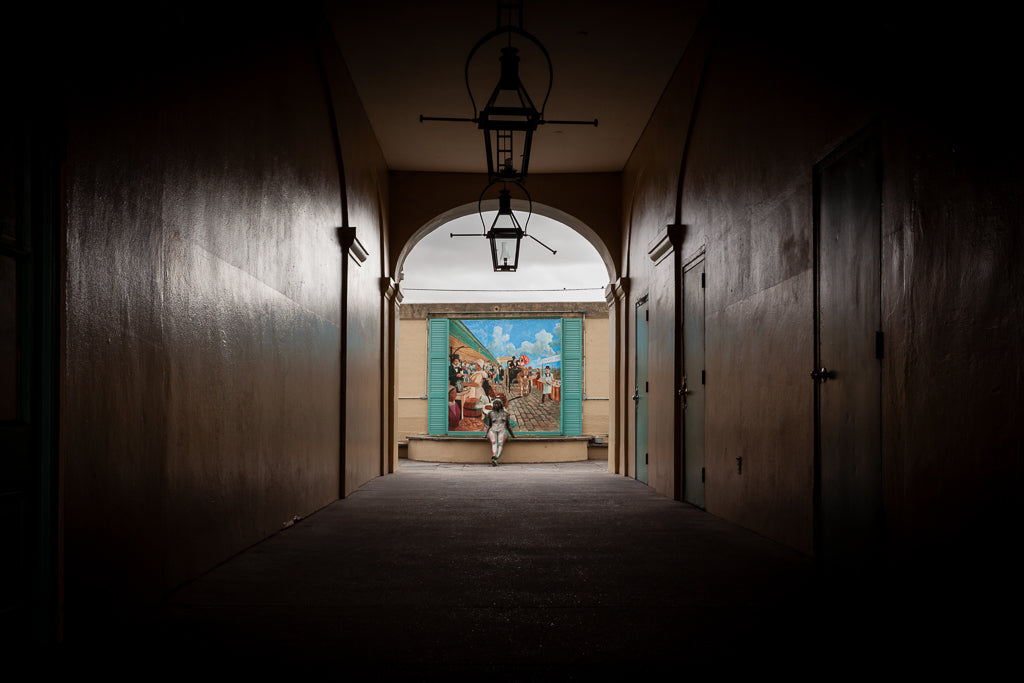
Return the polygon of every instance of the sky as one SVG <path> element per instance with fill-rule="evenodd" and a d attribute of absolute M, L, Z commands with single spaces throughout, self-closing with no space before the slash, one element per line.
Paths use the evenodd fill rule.
<path fill-rule="evenodd" d="M 496 357 L 526 355 L 530 360 L 529 366 L 536 367 L 547 365 L 553 368 L 559 368 L 561 364 L 561 319 L 498 319 L 480 320 L 464 319 L 467 327 L 488 349 Z"/>
<path fill-rule="evenodd" d="M 557 221 L 534 214 L 526 227 L 527 236 L 522 241 L 518 272 L 512 273 L 497 273 L 493 271 L 488 241 L 482 236 L 485 230 L 477 213 L 446 223 L 424 238 L 412 249 L 403 267 L 404 277 L 400 283 L 404 303 L 549 302 L 604 301 L 604 288 L 608 283 L 607 271 L 596 249 L 574 230 Z M 554 256 L 528 236 L 532 235 L 557 251 Z M 481 236 L 449 238 L 451 233 L 476 233 Z M 494 219 L 495 211 L 483 213 L 488 227 Z"/>

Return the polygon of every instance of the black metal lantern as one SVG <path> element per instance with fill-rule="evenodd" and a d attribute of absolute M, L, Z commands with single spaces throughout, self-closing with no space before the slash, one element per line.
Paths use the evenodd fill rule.
<path fill-rule="evenodd" d="M 544 112 L 553 80 L 553 69 L 551 59 L 543 45 L 537 39 L 522 28 L 522 1 L 498 0 L 498 26 L 477 41 L 466 58 L 465 79 L 474 114 L 474 118 L 432 117 L 420 116 L 420 121 L 458 121 L 475 123 L 484 134 L 488 179 L 490 183 L 501 181 L 521 182 L 527 176 L 532 148 L 533 134 L 539 125 L 546 123 L 598 125 L 598 121 L 545 121 Z M 501 49 L 499 79 L 484 107 L 478 113 L 469 80 L 470 64 L 475 54 L 484 44 L 501 35 L 508 35 L 507 44 Z M 519 49 L 511 44 L 514 35 L 532 42 L 544 56 L 548 69 L 548 81 L 545 96 L 539 110 L 535 106 L 519 76 Z"/>
<path fill-rule="evenodd" d="M 482 236 L 489 240 L 493 268 L 495 272 L 514 272 L 518 269 L 521 242 L 524 237 L 529 237 L 554 254 L 558 253 L 527 232 L 527 228 L 532 212 L 532 200 L 526 188 L 519 182 L 511 181 L 525 193 L 529 206 L 525 222 L 521 224 L 511 207 L 511 195 L 507 187 L 508 181 L 500 180 L 491 183 L 484 189 L 478 200 L 478 212 L 484 233 L 450 233 L 450 238 L 467 236 L 478 237 Z M 497 182 L 501 182 L 503 186 L 499 192 L 497 213 L 488 230 L 483 214 L 483 197 Z"/>
<path fill-rule="evenodd" d="M 519 77 L 519 49 L 510 45 L 502 48 L 500 57 L 501 73 L 499 81 L 478 117 L 478 126 L 484 133 L 489 181 L 502 180 L 521 180 L 527 175 L 532 144 L 533 134 L 541 120 L 541 114 L 535 107 Z M 517 158 L 522 161 L 517 169 Z"/>
<path fill-rule="evenodd" d="M 495 272 L 516 272 L 518 265 L 520 244 L 525 232 L 511 209 L 511 199 L 508 189 L 501 189 L 499 199 L 499 210 L 490 228 L 484 236 L 489 240 L 493 267 Z"/>

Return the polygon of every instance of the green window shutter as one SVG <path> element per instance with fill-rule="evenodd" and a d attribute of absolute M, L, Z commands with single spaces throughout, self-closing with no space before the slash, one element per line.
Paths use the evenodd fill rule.
<path fill-rule="evenodd" d="M 449 319 L 431 319 L 429 323 L 428 336 L 428 377 L 427 384 L 428 406 L 428 433 L 434 435 L 446 435 L 448 427 L 448 397 L 449 335 Z"/>
<path fill-rule="evenodd" d="M 561 320 L 562 337 L 561 402 L 563 435 L 574 436 L 582 434 L 582 392 L 583 370 L 583 320 L 579 318 Z"/>

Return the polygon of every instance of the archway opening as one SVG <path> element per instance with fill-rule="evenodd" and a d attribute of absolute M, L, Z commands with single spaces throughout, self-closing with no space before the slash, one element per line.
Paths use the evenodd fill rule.
<path fill-rule="evenodd" d="M 603 290 L 608 281 L 607 268 L 594 246 L 578 232 L 564 223 L 543 215 L 532 216 L 527 227 L 527 237 L 522 240 L 519 270 L 509 273 L 496 273 L 492 270 L 488 241 L 481 236 L 494 217 L 495 211 L 485 211 L 482 216 L 475 213 L 452 219 L 422 235 L 403 260 L 401 287 L 405 303 L 478 303 L 482 302 L 519 303 L 533 301 L 604 301 Z M 457 235 L 480 235 L 449 237 L 453 233 Z"/>
<path fill-rule="evenodd" d="M 475 438 L 487 433 L 492 411 L 505 409 L 517 425 L 513 447 L 501 453 L 501 462 L 562 462 L 576 460 L 607 460 L 609 425 L 609 332 L 604 290 L 611 276 L 608 257 L 597 236 L 535 211 L 522 244 L 519 269 L 513 273 L 494 273 L 485 231 L 496 212 L 485 210 L 483 216 L 462 206 L 420 229 L 400 255 L 402 303 L 400 307 L 396 383 L 397 407 L 395 436 L 399 459 L 489 463 L 493 450 Z"/>

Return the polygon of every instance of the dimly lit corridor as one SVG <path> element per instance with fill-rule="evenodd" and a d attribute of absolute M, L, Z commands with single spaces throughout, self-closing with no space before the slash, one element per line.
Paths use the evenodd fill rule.
<path fill-rule="evenodd" d="M 977 623 L 982 607 L 969 608 L 950 590 L 939 607 L 921 602 L 920 586 L 869 585 L 864 577 L 830 597 L 818 585 L 810 558 L 697 509 L 658 495 L 639 483 L 603 472 L 598 462 L 553 465 L 451 465 L 405 462 L 398 474 L 381 478 L 239 555 L 173 593 L 147 624 L 116 633 L 80 633 L 62 661 L 70 672 L 96 669 L 117 676 L 158 661 L 163 674 L 194 671 L 257 674 L 342 671 L 375 679 L 402 675 L 421 680 L 581 680 L 670 670 L 682 659 L 691 673 L 725 675 L 791 672 L 798 680 L 813 669 L 842 667 L 846 675 L 911 665 L 918 674 L 964 666 L 968 647 L 993 659 L 970 666 L 991 671 L 1009 638 Z M 941 663 L 921 660 L 949 647 Z M 902 601 L 880 608 L 897 593 Z"/>
<path fill-rule="evenodd" d="M 449 409 L 452 320 L 527 315 L 481 298 L 444 306 L 403 300 L 405 258 L 432 229 L 501 207 L 479 130 L 482 112 L 466 90 L 495 87 L 499 49 L 470 50 L 483 34 L 522 38 L 488 0 L 358 2 L 299 0 L 266 11 L 250 3 L 185 1 L 172 3 L 23 5 L 9 10 L 0 51 L 6 102 L 0 114 L 0 644 L 67 669 L 136 663 L 189 667 L 204 658 L 243 668 L 302 661 L 343 674 L 367 667 L 410 674 L 571 675 L 762 666 L 799 673 L 891 666 L 940 671 L 952 661 L 993 666 L 1017 648 L 1024 468 L 1024 146 L 1016 92 L 1022 66 L 1015 20 L 976 3 L 950 8 L 695 0 L 512 2 L 543 50 L 523 44 L 521 75 L 538 101 L 551 89 L 518 194 L 509 205 L 560 222 L 592 246 L 608 279 L 586 308 L 541 301 L 530 304 L 559 325 L 557 402 L 507 454 L 571 442 L 585 460 L 573 466 L 441 467 L 405 459 L 400 442 L 452 451 L 460 435 Z M 452 253 L 433 258 L 439 271 L 460 269 L 465 241 L 451 239 Z M 487 408 L 482 383 L 460 388 L 475 414 Z M 502 272 L 488 272 L 472 292 L 503 288 Z M 545 268 L 557 269 L 571 259 L 544 249 Z"/>

